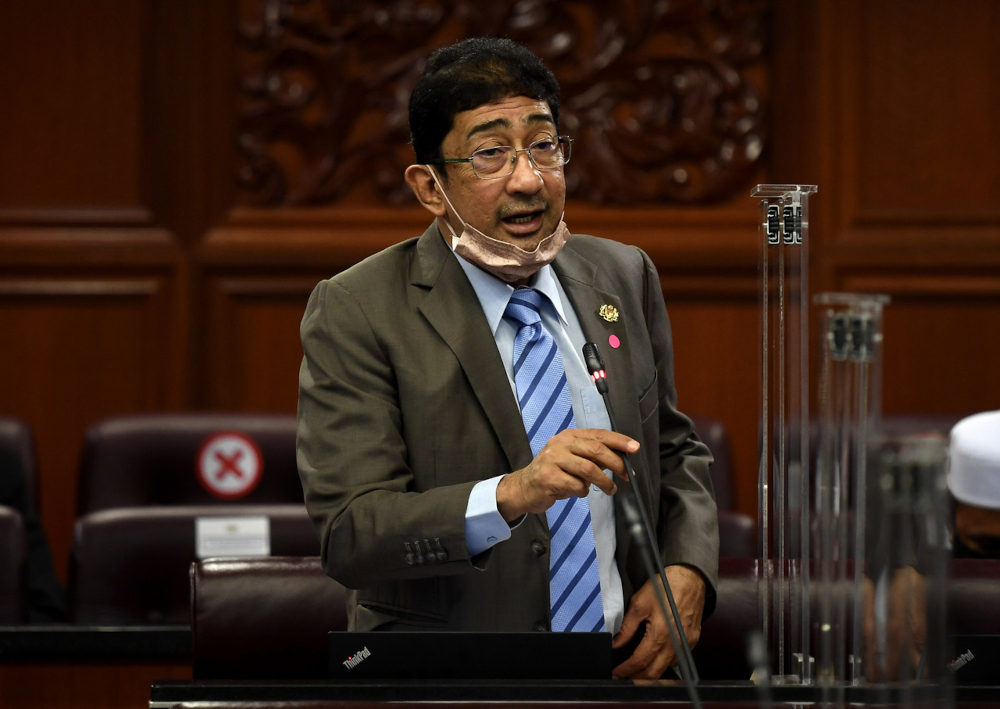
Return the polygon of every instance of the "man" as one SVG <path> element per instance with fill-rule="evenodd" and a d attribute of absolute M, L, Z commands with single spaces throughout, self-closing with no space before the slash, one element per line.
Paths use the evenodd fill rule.
<path fill-rule="evenodd" d="M 952 553 L 955 558 L 1000 558 L 1000 411 L 988 411 L 966 417 L 955 424 L 950 433 L 948 487 L 953 503 Z"/>
<path fill-rule="evenodd" d="M 614 633 L 613 648 L 638 645 L 615 670 L 615 677 L 656 678 L 677 659 L 640 552 L 626 531 L 620 498 L 627 490 L 621 453 L 629 454 L 647 511 L 657 527 L 664 566 L 690 642 L 696 643 L 704 610 L 711 611 L 717 574 L 718 526 L 709 473 L 710 455 L 676 407 L 670 330 L 656 269 L 639 249 L 568 232 L 562 218 L 565 201 L 564 166 L 572 143 L 558 133 L 558 86 L 551 72 L 529 51 L 506 39 L 470 39 L 433 53 L 410 99 L 410 130 L 418 163 L 406 169 L 406 181 L 435 220 L 422 237 L 397 244 L 316 287 L 303 318 L 299 410 L 299 468 L 310 513 L 318 527 L 326 572 L 349 588 L 350 629 L 549 630 L 607 630 Z M 611 432 L 607 411 L 584 366 L 580 347 L 587 341 L 601 344 L 620 433 Z M 567 518 L 575 520 L 574 538 L 566 541 Z"/>

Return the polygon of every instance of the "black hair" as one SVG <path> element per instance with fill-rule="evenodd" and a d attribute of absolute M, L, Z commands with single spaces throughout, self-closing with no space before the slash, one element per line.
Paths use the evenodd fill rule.
<path fill-rule="evenodd" d="M 547 102 L 557 129 L 559 122 L 559 86 L 553 74 L 534 53 L 510 39 L 482 37 L 466 39 L 434 51 L 428 59 L 421 77 L 411 95 L 409 105 L 409 123 L 412 143 L 418 164 L 431 164 L 442 158 L 441 144 L 452 128 L 455 114 L 512 97 L 525 96 Z"/>

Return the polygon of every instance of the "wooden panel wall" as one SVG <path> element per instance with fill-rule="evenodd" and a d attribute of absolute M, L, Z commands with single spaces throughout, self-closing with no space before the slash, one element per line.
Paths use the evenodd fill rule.
<path fill-rule="evenodd" d="M 567 38 L 572 51 L 551 56 L 568 92 L 566 115 L 581 137 L 571 168 L 581 172 L 566 217 L 572 229 L 638 244 L 657 262 L 673 323 L 681 408 L 723 420 L 734 438 L 738 508 L 756 513 L 757 295 L 756 205 L 749 187 L 765 181 L 819 184 L 812 211 L 813 289 L 874 290 L 894 297 L 886 313 L 885 409 L 889 411 L 973 411 L 1000 406 L 1000 379 L 989 376 L 1000 336 L 1000 140 L 997 130 L 1000 65 L 992 38 L 1000 31 L 1000 6 L 989 0 L 932 0 L 671 2 L 670 17 L 648 20 L 662 3 L 539 2 L 543 16 L 509 17 L 529 5 L 497 2 L 481 17 L 460 2 L 454 15 L 420 15 L 429 25 L 398 32 L 397 43 L 374 43 L 364 28 L 380 21 L 365 2 L 341 53 L 306 43 L 291 55 L 262 29 L 282 3 L 259 0 L 98 0 L 5 6 L 0 32 L 0 413 L 27 418 L 39 441 L 42 515 L 60 568 L 66 567 L 74 516 L 76 461 L 84 428 L 101 417 L 139 411 L 198 409 L 294 412 L 300 314 L 313 284 L 385 246 L 423 231 L 428 218 L 397 189 L 400 170 L 409 160 L 398 105 L 365 98 L 406 88 L 426 47 L 473 30 L 501 29 L 545 49 Z M 640 126 L 631 139 L 697 137 L 698 150 L 663 155 L 655 179 L 623 162 L 625 179 L 610 182 L 596 147 L 613 144 L 629 126 Z M 378 169 L 323 173 L 324 140 L 347 124 L 339 155 L 371 161 Z M 620 35 L 628 71 L 578 64 Z M 342 60 L 344 82 L 304 71 L 295 56 Z M 299 3 L 304 25 L 329 26 L 334 3 Z M 321 89 L 333 92 L 324 110 L 296 108 L 299 99 Z M 637 77 L 598 101 L 587 87 Z M 691 87 L 719 88 L 719 103 L 698 103 Z M 757 142 L 726 143 L 727 130 L 746 130 Z M 755 107 L 742 124 L 719 107 Z M 649 84 L 667 66 L 680 67 L 673 82 Z M 649 121 L 656 114 L 676 119 L 658 127 Z M 668 110 L 665 96 L 687 98 Z"/>
<path fill-rule="evenodd" d="M 801 93 L 776 88 L 776 114 L 785 113 L 793 139 L 787 146 L 776 140 L 775 169 L 805 176 L 821 185 L 815 204 L 813 264 L 815 289 L 887 293 L 893 298 L 885 313 L 883 404 L 886 412 L 968 413 L 1000 407 L 1000 382 L 993 376 L 1000 339 L 1000 134 L 995 129 L 1000 113 L 1000 56 L 992 37 L 1000 27 L 1000 5 L 986 0 L 955 4 L 933 0 L 908 3 L 784 3 L 779 6 L 777 32 L 793 38 L 782 51 L 809 60 L 783 77 L 803 85 Z"/>

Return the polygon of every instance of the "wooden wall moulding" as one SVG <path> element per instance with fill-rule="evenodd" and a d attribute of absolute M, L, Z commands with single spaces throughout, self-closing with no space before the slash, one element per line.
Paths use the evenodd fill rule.
<path fill-rule="evenodd" d="M 242 0 L 240 11 L 239 83 L 242 95 L 238 141 L 241 159 L 237 177 L 243 204 L 266 207 L 343 204 L 397 205 L 413 202 L 401 175 L 414 156 L 408 144 L 407 101 L 429 51 L 465 36 L 506 36 L 528 45 L 553 69 L 562 86 L 561 128 L 577 139 L 568 180 L 569 197 L 599 204 L 717 203 L 745 196 L 760 169 L 767 138 L 767 37 L 771 0 L 636 0 L 616 4 L 591 0 L 447 0 L 332 3 L 317 0 Z"/>
<path fill-rule="evenodd" d="M 245 275 L 241 276 L 212 276 L 207 279 L 205 298 L 207 304 L 205 380 L 203 406 L 212 409 L 273 412 L 295 412 L 297 396 L 297 376 L 302 357 L 299 328 L 309 295 L 315 286 L 326 275 L 298 276 Z"/>
<path fill-rule="evenodd" d="M 824 155 L 830 165 L 825 213 L 830 215 L 830 241 L 849 243 L 899 243 L 898 235 L 908 230 L 909 246 L 927 247 L 937 243 L 971 245 L 988 240 L 1000 245 L 1000 210 L 997 198 L 1000 181 L 1000 134 L 995 130 L 1000 63 L 996 61 L 995 37 L 1000 28 L 1000 5 L 990 0 L 968 0 L 957 13 L 954 4 L 941 0 L 912 0 L 908 2 L 829 1 L 820 4 L 825 36 L 821 85 L 828 90 L 825 131 L 832 137 Z M 912 247 L 901 253 L 904 259 L 917 252 Z"/>
<path fill-rule="evenodd" d="M 133 227 L 150 226 L 154 223 L 152 211 L 140 206 L 128 207 L 107 207 L 38 208 L 0 208 L 0 225 L 79 226 L 102 226 Z"/>
<path fill-rule="evenodd" d="M 122 413 L 178 409 L 187 402 L 184 384 L 187 350 L 185 314 L 177 306 L 178 282 L 167 275 L 125 275 L 112 271 L 99 274 L 87 273 L 0 276 L 0 332 L 6 333 L 0 351 L 0 398 L 5 412 L 25 418 L 35 431 L 38 451 L 42 517 L 57 566 L 64 575 L 70 551 L 76 507 L 76 484 L 80 446 L 86 427 L 98 419 Z"/>

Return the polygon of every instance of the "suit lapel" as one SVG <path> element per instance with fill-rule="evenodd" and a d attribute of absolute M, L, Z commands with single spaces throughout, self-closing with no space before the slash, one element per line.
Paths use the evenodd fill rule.
<path fill-rule="evenodd" d="M 637 392 L 630 360 L 628 356 L 630 339 L 623 304 L 619 295 L 598 288 L 598 267 L 573 249 L 564 248 L 553 264 L 564 290 L 571 302 L 587 341 L 597 344 L 605 364 L 610 398 L 617 427 L 620 432 L 641 440 L 641 424 L 639 414 Z M 619 489 L 615 506 L 615 520 L 617 544 L 616 553 L 624 584 L 628 582 L 623 563 L 629 553 L 631 538 L 621 504 L 621 494 L 633 494 L 628 483 L 616 479 Z M 601 308 L 606 305 L 612 306 L 619 315 L 615 322 L 600 316 Z M 612 347 L 609 340 L 616 337 L 620 347 Z M 634 465 L 644 457 L 640 455 L 630 459 Z M 627 596 L 632 590 L 625 588 Z"/>
<path fill-rule="evenodd" d="M 498 351 L 475 292 L 454 256 L 449 250 L 436 226 L 432 224 L 419 241 L 411 272 L 411 285 L 428 291 L 419 305 L 419 309 L 458 359 L 473 390 L 488 418 L 507 459 L 511 471 L 528 465 L 532 457 L 528 439 Z"/>
<path fill-rule="evenodd" d="M 640 430 L 636 391 L 628 349 L 630 340 L 626 318 L 622 317 L 623 305 L 618 295 L 601 289 L 597 283 L 597 267 L 578 253 L 564 248 L 553 265 L 564 289 L 573 306 L 586 339 L 597 345 L 604 361 L 609 387 L 609 393 L 619 431 L 638 438 Z M 616 321 L 609 321 L 600 315 L 601 308 L 606 305 L 613 307 L 619 315 Z M 612 337 L 617 338 L 620 347 L 614 347 L 609 343 Z"/>

